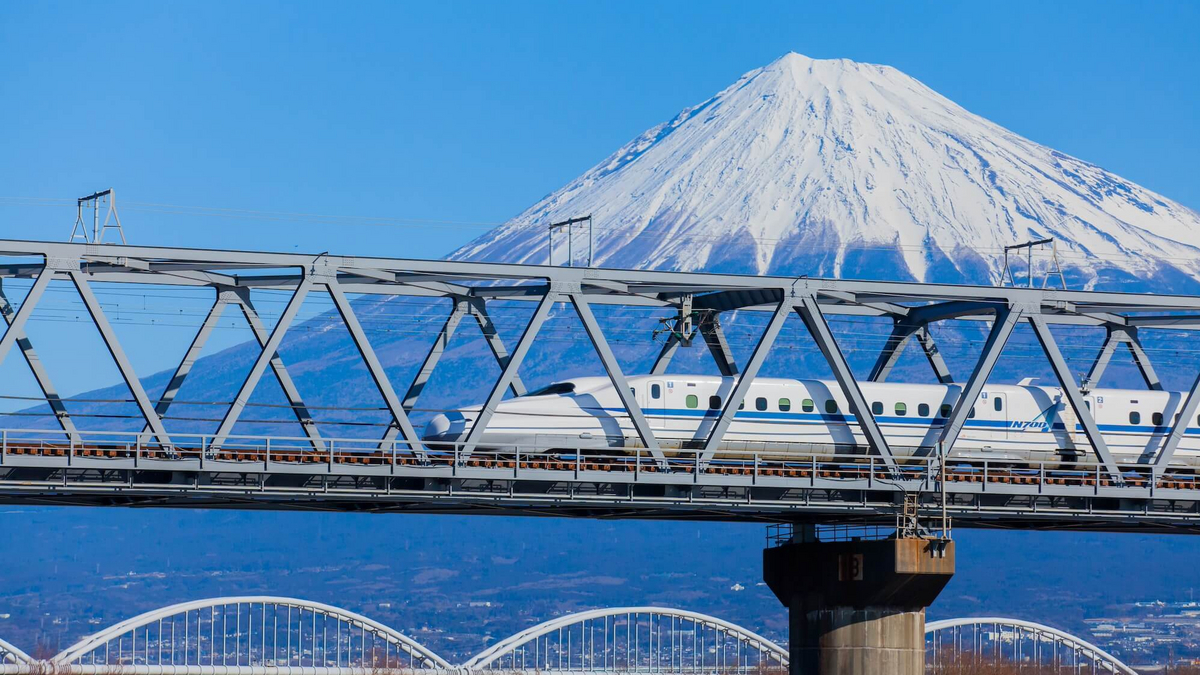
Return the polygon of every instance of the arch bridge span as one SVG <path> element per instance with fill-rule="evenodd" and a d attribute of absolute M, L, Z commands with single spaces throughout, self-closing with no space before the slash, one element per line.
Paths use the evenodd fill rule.
<path fill-rule="evenodd" d="M 0 675 L 4 675 L 28 672 L 29 668 L 34 664 L 34 660 L 22 650 L 0 638 Z"/>
<path fill-rule="evenodd" d="M 785 671 L 788 664 L 787 649 L 747 629 L 712 616 L 680 609 L 641 606 L 590 610 L 549 620 L 500 641 L 463 664 L 464 670 L 533 671 L 541 673 L 609 672 L 679 672 L 684 673 Z"/>
<path fill-rule="evenodd" d="M 412 639 L 387 626 L 350 611 L 317 602 L 275 596 L 244 596 L 200 600 L 173 605 L 139 615 L 85 638 L 50 659 L 53 670 L 86 675 L 157 675 L 161 674 L 248 675 L 287 673 L 310 675 L 336 673 L 352 675 L 395 670 L 452 670 L 454 666 Z"/>
<path fill-rule="evenodd" d="M 927 661 L 935 674 L 942 667 L 967 664 L 979 665 L 1005 661 L 1020 664 L 1042 665 L 1069 672 L 1106 673 L 1117 675 L 1138 675 L 1135 670 L 1108 652 L 1081 638 L 1044 624 L 1012 618 L 986 617 L 967 617 L 929 622 L 926 627 Z"/>

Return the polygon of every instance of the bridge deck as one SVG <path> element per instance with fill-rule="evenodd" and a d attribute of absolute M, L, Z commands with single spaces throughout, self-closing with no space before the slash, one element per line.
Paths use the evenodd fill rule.
<path fill-rule="evenodd" d="M 397 444 L 385 450 L 363 448 L 364 440 L 327 440 L 329 450 L 316 453 L 294 438 L 231 438 L 218 450 L 202 443 L 164 447 L 136 442 L 60 442 L 33 439 L 10 430 L 0 443 L 0 501 L 62 504 L 438 512 L 475 512 L 596 517 L 677 518 L 787 522 L 809 519 L 849 522 L 890 522 L 905 493 L 918 493 L 928 516 L 941 512 L 943 487 L 947 511 L 958 524 L 982 527 L 1031 527 L 1111 530 L 1148 527 L 1177 531 L 1200 527 L 1200 479 L 1190 470 L 1173 468 L 1156 473 L 1143 464 L 1120 465 L 1122 482 L 1115 481 L 1100 463 L 1014 465 L 1001 462 L 951 460 L 942 475 L 936 457 L 910 458 L 893 467 L 872 456 L 725 452 L 707 461 L 700 450 L 673 451 L 659 461 L 646 450 L 557 452 L 515 449 L 504 453 L 450 449 L 415 452 Z"/>

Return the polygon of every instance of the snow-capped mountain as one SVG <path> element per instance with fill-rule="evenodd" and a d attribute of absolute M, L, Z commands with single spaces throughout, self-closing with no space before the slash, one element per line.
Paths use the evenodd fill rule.
<path fill-rule="evenodd" d="M 714 97 L 649 130 L 582 175 L 504 225 L 457 251 L 453 258 L 546 263 L 548 223 L 583 214 L 594 215 L 597 266 L 989 283 L 1000 277 L 1003 246 L 1035 239 L 1055 237 L 1061 261 L 1079 286 L 1103 286 L 1155 277 L 1188 283 L 1200 277 L 1200 214 L 1096 166 L 1026 139 L 968 111 L 894 68 L 839 60 L 816 60 L 792 53 L 746 75 Z M 556 263 L 566 260 L 565 236 L 558 236 Z M 582 229 L 576 231 L 577 257 L 587 238 Z"/>

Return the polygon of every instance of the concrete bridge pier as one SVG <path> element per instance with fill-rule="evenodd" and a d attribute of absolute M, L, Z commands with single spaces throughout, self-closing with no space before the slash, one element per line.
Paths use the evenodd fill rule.
<path fill-rule="evenodd" d="M 787 543 L 764 550 L 764 580 L 789 611 L 790 651 L 790 675 L 925 675 L 925 608 L 931 604 L 954 574 L 954 543 L 947 539 L 914 538 L 838 541 L 820 541 L 797 530 L 797 536 Z"/>

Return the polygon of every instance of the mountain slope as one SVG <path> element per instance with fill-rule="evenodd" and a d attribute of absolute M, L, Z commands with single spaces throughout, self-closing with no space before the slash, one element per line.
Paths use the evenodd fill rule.
<path fill-rule="evenodd" d="M 645 132 L 599 164 L 504 225 L 455 252 L 454 259 L 546 263 L 546 224 L 590 212 L 596 221 L 596 263 L 601 266 L 989 283 L 999 277 L 1004 245 L 1054 236 L 1064 265 L 1072 268 L 1078 284 L 1092 286 L 1179 270 L 1189 277 L 1200 277 L 1200 214 L 1102 169 L 1023 138 L 964 109 L 894 68 L 837 60 L 815 60 L 793 53 L 751 72 L 714 97 Z M 559 262 L 566 260 L 565 244 L 554 253 Z"/>

